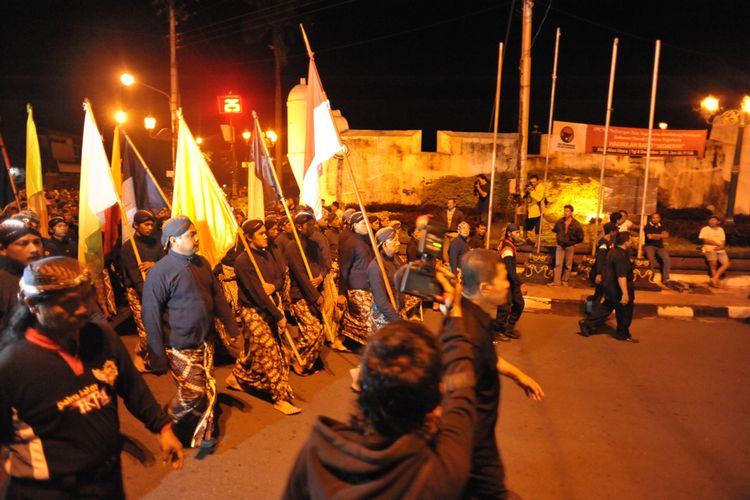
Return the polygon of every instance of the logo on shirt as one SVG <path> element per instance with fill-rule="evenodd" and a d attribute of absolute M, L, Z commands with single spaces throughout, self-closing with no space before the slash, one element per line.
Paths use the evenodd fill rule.
<path fill-rule="evenodd" d="M 105 387 L 95 383 L 87 386 L 57 402 L 58 410 L 78 410 L 81 415 L 85 415 L 94 410 L 98 410 L 109 404 L 112 399 Z M 113 388 L 119 372 L 115 363 L 113 360 L 106 360 L 101 369 L 92 369 L 92 373 L 95 378 Z"/>
<path fill-rule="evenodd" d="M 118 375 L 118 370 L 116 365 L 113 360 L 107 360 L 104 364 L 101 369 L 92 369 L 92 373 L 96 379 L 106 383 L 113 388 Z"/>

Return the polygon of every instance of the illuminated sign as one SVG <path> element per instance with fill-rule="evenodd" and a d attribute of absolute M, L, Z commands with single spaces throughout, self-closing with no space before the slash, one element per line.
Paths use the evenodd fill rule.
<path fill-rule="evenodd" d="M 222 96 L 218 96 L 218 100 L 219 114 L 225 115 L 230 114 L 239 114 L 243 113 L 244 109 L 242 99 L 242 97 L 238 95 L 226 95 Z"/>

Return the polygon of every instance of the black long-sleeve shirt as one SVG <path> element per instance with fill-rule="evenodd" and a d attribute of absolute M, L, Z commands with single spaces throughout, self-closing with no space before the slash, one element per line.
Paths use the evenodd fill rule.
<path fill-rule="evenodd" d="M 313 428 L 309 439 L 299 454 L 288 479 L 283 499 L 334 498 L 388 498 L 411 499 L 460 498 L 470 469 L 477 416 L 472 359 L 472 347 L 462 329 L 461 320 L 449 319 L 440 334 L 444 367 L 444 382 L 447 389 L 443 398 L 440 430 L 432 440 L 427 441 L 420 431 L 390 439 L 373 433 L 365 434 L 362 430 L 326 417 L 319 417 Z M 495 354 L 490 341 L 490 350 Z"/>
<path fill-rule="evenodd" d="M 330 271 L 332 264 L 332 259 L 330 243 L 326 237 L 320 229 L 316 228 L 312 235 L 311 239 L 316 243 L 322 266 L 326 274 Z"/>
<path fill-rule="evenodd" d="M 4 329 L 13 310 L 18 303 L 19 282 L 23 274 L 23 270 L 25 266 L 7 257 L 0 256 L 0 328 Z"/>
<path fill-rule="evenodd" d="M 388 322 L 394 322 L 402 319 L 397 309 L 393 307 L 386 289 L 384 280 L 376 259 L 373 258 L 368 266 L 367 273 L 373 297 L 373 303 L 377 308 L 384 315 Z M 382 261 L 392 290 L 398 305 L 403 303 L 403 299 L 399 297 L 398 290 L 394 283 L 394 277 L 397 271 L 403 264 L 399 256 L 395 255 L 391 258 L 381 252 Z"/>
<path fill-rule="evenodd" d="M 458 236 L 451 241 L 448 252 L 451 271 L 455 273 L 460 266 L 460 260 L 463 255 L 470 250 L 469 244 L 468 244 L 466 239 L 462 236 Z"/>
<path fill-rule="evenodd" d="M 91 322 L 80 329 L 78 356 L 68 355 L 74 361 L 69 364 L 59 353 L 59 347 L 38 332 L 29 331 L 25 338 L 13 342 L 0 352 L 0 442 L 10 450 L 10 475 L 14 477 L 42 480 L 89 470 L 120 454 L 121 441 L 118 412 L 118 395 L 122 398 L 128 410 L 152 432 L 157 433 L 170 421 L 133 365 L 130 356 L 116 333 L 105 323 Z M 40 338 L 49 344 L 39 345 Z"/>
<path fill-rule="evenodd" d="M 171 251 L 149 271 L 144 287 L 142 301 L 142 319 L 147 331 L 149 348 L 152 356 L 152 368 L 156 373 L 166 372 L 167 362 L 164 349 L 165 344 L 178 349 L 196 348 L 208 339 L 214 330 L 214 317 L 218 316 L 232 338 L 240 334 L 218 279 L 213 274 L 207 260 L 199 255 L 185 256 Z"/>
<path fill-rule="evenodd" d="M 363 290 L 368 289 L 369 283 L 367 272 L 367 268 L 374 255 L 366 235 L 353 234 L 342 243 L 340 241 L 340 268 L 339 291 L 339 295 L 346 295 L 348 289 L 357 290 Z"/>
<path fill-rule="evenodd" d="M 125 287 L 134 288 L 140 296 L 143 292 L 144 280 L 139 269 L 137 261 L 130 241 L 124 243 L 120 254 L 121 270 Z M 143 237 L 138 235 L 134 235 L 134 239 L 142 262 L 158 262 L 164 255 L 164 250 L 160 243 L 160 241 L 153 237 Z"/>
<path fill-rule="evenodd" d="M 234 260 L 234 267 L 237 278 L 239 303 L 243 306 L 257 308 L 263 310 L 277 322 L 281 320 L 284 316 L 273 299 L 266 294 L 259 278 L 247 252 L 243 252 Z M 281 291 L 284 281 L 284 274 L 285 270 L 282 263 L 282 259 L 278 250 L 259 250 L 251 249 L 254 259 L 265 282 L 274 285 L 277 291 Z"/>
<path fill-rule="evenodd" d="M 565 218 L 562 218 L 557 221 L 553 228 L 553 232 L 556 233 L 557 244 L 564 248 L 576 245 L 584 240 L 584 236 L 582 226 L 576 219 L 571 217 L 571 218 L 566 231 L 566 223 Z"/>
<path fill-rule="evenodd" d="M 606 256 L 610 247 L 610 242 L 602 236 L 597 243 L 595 258 L 594 264 L 590 273 L 591 282 L 594 282 L 595 277 L 600 274 L 603 278 L 606 261 Z"/>
<path fill-rule="evenodd" d="M 78 256 L 78 250 L 77 241 L 68 236 L 67 236 L 61 240 L 54 237 L 47 238 L 43 238 L 43 251 L 45 257 L 54 256 L 64 256 L 76 259 Z"/>
<path fill-rule="evenodd" d="M 506 239 L 501 243 L 500 254 L 505 265 L 510 285 L 514 287 L 520 287 L 522 283 L 520 278 L 517 273 L 516 248 L 512 242 Z"/>
<path fill-rule="evenodd" d="M 339 260 L 339 241 L 341 232 L 337 228 L 330 227 L 325 230 L 324 234 L 327 239 L 329 243 L 331 255 L 332 260 L 337 261 Z"/>
<path fill-rule="evenodd" d="M 312 285 L 307 273 L 303 259 L 296 241 L 289 241 L 285 249 L 285 255 L 289 268 L 291 285 L 290 288 L 290 297 L 293 302 L 304 298 L 313 303 L 320 297 L 320 293 L 318 289 Z M 313 277 L 320 276 L 324 278 L 326 274 L 323 269 L 320 255 L 317 243 L 300 234 L 300 241 L 303 247 Z M 322 282 L 318 287 L 322 287 Z"/>

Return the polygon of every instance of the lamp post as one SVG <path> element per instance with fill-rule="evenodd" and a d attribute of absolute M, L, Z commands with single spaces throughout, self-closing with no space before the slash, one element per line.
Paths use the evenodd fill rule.
<path fill-rule="evenodd" d="M 734 211 L 737 192 L 744 133 L 747 117 L 750 113 L 750 96 L 746 95 L 743 98 L 739 109 L 735 109 L 723 110 L 720 106 L 719 98 L 709 95 L 700 102 L 700 111 L 707 123 L 712 125 L 717 124 L 737 124 L 738 126 L 735 151 L 733 161 L 729 186 L 727 213 L 726 220 L 729 222 L 734 222 Z"/>
<path fill-rule="evenodd" d="M 131 73 L 122 73 L 120 76 L 120 81 L 124 86 L 129 87 L 137 84 L 158 93 L 166 98 L 170 106 L 171 126 L 172 161 L 172 170 L 175 166 L 177 144 L 176 125 L 177 118 L 176 115 L 176 108 L 173 104 L 173 98 L 166 92 L 136 79 Z M 154 130 L 150 129 L 146 125 L 147 130 Z M 154 120 L 154 127 L 155 125 L 155 118 Z"/>

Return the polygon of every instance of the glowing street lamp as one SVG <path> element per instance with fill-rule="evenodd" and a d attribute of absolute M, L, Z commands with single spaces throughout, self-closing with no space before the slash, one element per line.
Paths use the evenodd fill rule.
<path fill-rule="evenodd" d="M 750 96 L 746 95 L 742 98 L 739 109 L 732 109 L 724 110 L 720 107 L 719 100 L 710 94 L 700 102 L 700 111 L 707 123 L 711 124 L 726 123 L 737 124 L 738 128 L 737 137 L 729 187 L 727 211 L 727 222 L 734 222 L 734 211 L 737 191 L 744 132 L 748 116 L 750 116 Z"/>
<path fill-rule="evenodd" d="M 248 130 L 246 130 L 242 132 L 242 138 L 246 141 L 244 142 L 249 142 L 249 141 L 251 137 L 251 132 Z"/>
<path fill-rule="evenodd" d="M 146 116 L 144 119 L 144 125 L 145 129 L 149 131 L 153 131 L 155 129 L 156 125 L 156 118 L 152 116 Z"/>
<path fill-rule="evenodd" d="M 201 145 L 203 142 L 203 138 L 199 136 L 198 135 L 195 139 L 196 144 Z"/>
<path fill-rule="evenodd" d="M 266 136 L 271 143 L 271 144 L 275 144 L 277 142 L 278 138 L 276 132 L 270 129 L 265 132 Z"/>
<path fill-rule="evenodd" d="M 668 128 L 668 123 L 666 122 L 659 122 L 658 126 L 660 130 L 667 130 Z"/>
<path fill-rule="evenodd" d="M 115 120 L 118 124 L 119 125 L 121 125 L 127 121 L 127 114 L 126 112 L 122 110 L 117 110 L 114 116 Z"/>
<path fill-rule="evenodd" d="M 135 83 L 135 79 L 133 75 L 128 73 L 124 73 L 120 75 L 120 80 L 123 85 L 127 86 L 131 86 Z"/>

